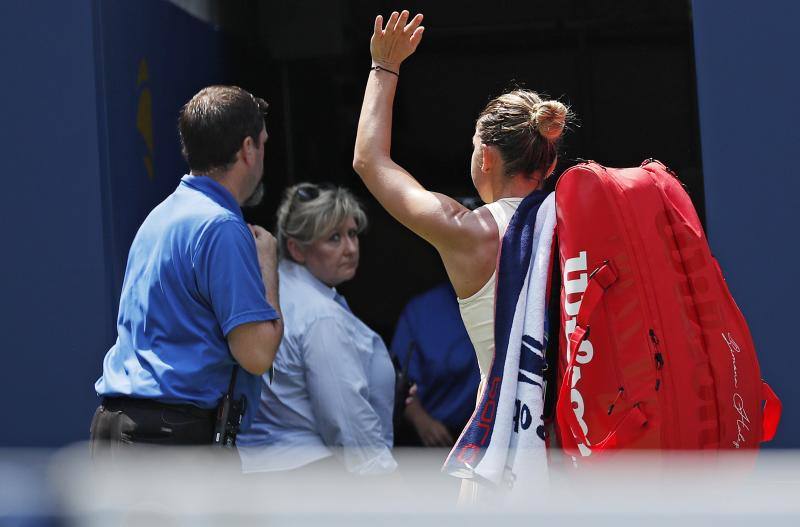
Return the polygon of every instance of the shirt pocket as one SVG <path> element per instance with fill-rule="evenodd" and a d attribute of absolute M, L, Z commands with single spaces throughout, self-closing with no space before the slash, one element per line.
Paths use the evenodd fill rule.
<path fill-rule="evenodd" d="M 302 375 L 304 366 L 303 355 L 300 349 L 301 341 L 294 333 L 285 332 L 282 340 L 280 344 L 273 364 L 275 372 L 275 375 L 279 374 L 289 376 Z"/>

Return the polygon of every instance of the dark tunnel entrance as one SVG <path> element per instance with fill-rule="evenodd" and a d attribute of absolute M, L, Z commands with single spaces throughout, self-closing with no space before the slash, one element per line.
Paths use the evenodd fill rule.
<path fill-rule="evenodd" d="M 568 102 L 578 119 L 565 140 L 557 174 L 583 157 L 610 166 L 637 166 L 644 158 L 656 157 L 675 170 L 686 185 L 702 219 L 704 206 L 690 2 L 658 1 L 549 2 L 535 1 L 496 2 L 488 10 L 483 2 L 407 2 L 402 8 L 425 13 L 426 37 L 418 52 L 404 65 L 395 108 L 393 156 L 427 188 L 455 196 L 476 195 L 469 179 L 469 159 L 475 118 L 488 99 L 517 84 Z M 248 219 L 271 229 L 283 187 L 298 181 L 331 181 L 350 188 L 366 203 L 371 225 L 362 238 L 362 262 L 356 278 L 340 288 L 360 317 L 389 341 L 402 306 L 413 296 L 446 279 L 436 251 L 388 216 L 366 191 L 351 167 L 355 131 L 369 65 L 368 44 L 374 16 L 398 8 L 393 2 L 357 0 L 334 2 L 321 0 L 297 2 L 247 2 L 214 4 L 214 16 L 235 42 L 229 65 L 234 82 L 270 101 L 271 109 L 267 124 L 270 135 L 265 170 L 267 197 L 260 207 L 246 212 Z"/>

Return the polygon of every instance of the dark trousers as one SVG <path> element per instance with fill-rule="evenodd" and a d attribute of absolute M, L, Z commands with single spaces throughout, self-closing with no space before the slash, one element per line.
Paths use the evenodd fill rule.
<path fill-rule="evenodd" d="M 160 403 L 156 401 L 121 397 L 123 398 L 104 398 L 94 415 L 90 429 L 91 449 L 93 457 L 103 456 L 128 445 L 211 445 L 215 426 L 215 411 L 202 409 L 188 405 L 175 405 Z"/>

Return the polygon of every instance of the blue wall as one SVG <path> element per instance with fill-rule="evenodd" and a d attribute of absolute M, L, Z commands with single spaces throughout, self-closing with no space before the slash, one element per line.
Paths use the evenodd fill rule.
<path fill-rule="evenodd" d="M 150 209 L 176 186 L 185 166 L 181 159 L 175 123 L 179 107 L 204 85 L 225 80 L 221 68 L 224 45 L 218 33 L 164 1 L 72 0 L 68 2 L 28 0 L 0 3 L 0 59 L 3 65 L 3 81 L 0 85 L 0 142 L 3 156 L 4 184 L 0 201 L 3 256 L 0 260 L 0 313 L 4 362 L 0 384 L 4 426 L 0 427 L 0 446 L 56 446 L 87 438 L 90 418 L 98 402 L 92 386 L 101 371 L 102 358 L 114 340 L 117 302 L 127 250 L 138 225 Z"/>
<path fill-rule="evenodd" d="M 66 2 L 2 2 L 0 17 L 4 22 L 0 38 L 4 74 L 0 89 L 2 123 L 0 127 L 4 174 L 0 228 L 4 250 L 0 263 L 3 368 L 0 395 L 4 425 L 0 429 L 0 444 L 41 446 L 58 444 L 87 435 L 94 395 L 90 380 L 97 371 L 97 352 L 109 343 L 112 315 L 109 308 L 101 194 L 91 5 L 88 1 Z"/>
<path fill-rule="evenodd" d="M 800 369 L 800 351 L 796 344 L 795 332 L 800 326 L 797 315 L 800 290 L 796 267 L 800 261 L 798 207 L 800 203 L 800 169 L 797 165 L 800 80 L 797 58 L 800 47 L 796 25 L 800 19 L 800 2 L 789 0 L 725 0 L 693 0 L 695 48 L 708 233 L 712 249 L 722 266 L 732 292 L 749 323 L 761 361 L 762 373 L 782 399 L 784 407 L 783 420 L 772 446 L 800 447 L 800 390 L 795 379 Z"/>

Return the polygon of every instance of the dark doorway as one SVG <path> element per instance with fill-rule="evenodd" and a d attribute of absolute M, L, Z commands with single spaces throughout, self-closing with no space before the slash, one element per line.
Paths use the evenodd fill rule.
<path fill-rule="evenodd" d="M 341 287 L 355 312 L 388 341 L 403 304 L 412 296 L 446 279 L 436 252 L 388 216 L 369 195 L 351 168 L 354 135 L 370 61 L 368 44 L 375 15 L 401 7 L 425 13 L 426 34 L 419 50 L 403 67 L 395 110 L 393 157 L 428 188 L 456 196 L 474 195 L 468 172 L 475 117 L 488 99 L 517 84 L 568 102 L 579 120 L 566 138 L 558 173 L 581 157 L 610 166 L 637 166 L 644 158 L 656 157 L 675 170 L 686 184 L 702 219 L 704 212 L 690 2 L 669 0 L 646 1 L 626 0 L 544 2 L 540 1 L 407 1 L 402 5 L 386 1 L 289 0 L 282 2 L 220 2 L 220 17 L 238 41 L 231 59 L 236 82 L 271 102 L 266 170 L 268 198 L 258 209 L 247 211 L 248 219 L 271 229 L 281 191 L 289 182 L 329 180 L 353 189 L 365 202 L 372 225 L 362 238 L 362 262 L 357 278 Z"/>

